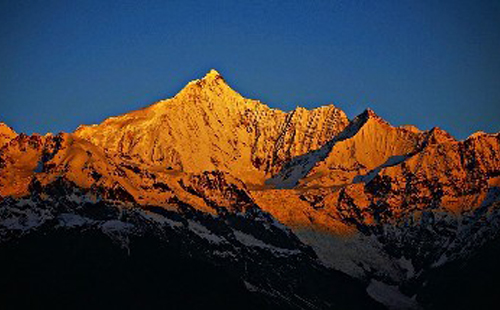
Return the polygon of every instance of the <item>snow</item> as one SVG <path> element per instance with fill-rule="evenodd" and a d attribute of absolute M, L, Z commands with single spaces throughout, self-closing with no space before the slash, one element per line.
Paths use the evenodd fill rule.
<path fill-rule="evenodd" d="M 444 265 L 447 261 L 448 263 L 448 258 L 446 254 L 442 254 L 438 260 L 432 264 L 432 267 L 434 268 Z"/>
<path fill-rule="evenodd" d="M 105 222 L 100 225 L 102 231 L 109 237 L 113 240 L 119 243 L 122 248 L 127 250 L 127 251 L 130 256 L 130 251 L 129 244 L 130 242 L 129 237 L 134 227 L 134 225 L 117 220 L 111 220 Z"/>
<path fill-rule="evenodd" d="M 265 182 L 268 184 L 273 185 L 277 188 L 285 189 L 288 188 L 292 188 L 315 167 L 316 164 L 321 161 L 327 156 L 331 149 L 331 145 L 327 144 L 320 149 L 305 155 L 294 158 L 288 165 L 288 167 L 286 167 L 276 175 L 267 181 Z"/>
<path fill-rule="evenodd" d="M 358 132 L 364 123 L 362 119 L 356 119 L 343 131 L 335 138 L 331 140 L 320 148 L 304 155 L 293 158 L 281 171 L 266 182 L 266 184 L 274 185 L 275 187 L 280 189 L 293 188 L 303 178 L 320 162 L 326 159 L 336 143 L 343 141 L 352 137 Z"/>
<path fill-rule="evenodd" d="M 253 292 L 258 292 L 260 291 L 259 288 L 252 284 L 246 281 L 243 281 L 245 286 L 248 291 Z"/>
<path fill-rule="evenodd" d="M 41 173 L 43 170 L 44 164 L 42 160 L 39 160 L 35 169 L 34 170 L 35 173 Z"/>
<path fill-rule="evenodd" d="M 37 227 L 41 226 L 45 222 L 53 217 L 47 210 L 41 209 L 34 209 L 21 210 L 13 207 L 8 210 L 7 216 L 3 218 L 0 222 L 0 227 L 10 230 L 19 230 L 25 232 Z"/>
<path fill-rule="evenodd" d="M 73 202 L 77 204 L 91 203 L 94 204 L 102 200 L 100 199 L 102 198 L 87 194 L 82 195 L 80 194 L 72 193 L 71 195 L 67 196 L 68 201 Z"/>
<path fill-rule="evenodd" d="M 74 214 L 68 213 L 61 213 L 58 218 L 61 226 L 73 228 L 74 227 L 84 226 L 93 222 L 91 219 Z"/>
<path fill-rule="evenodd" d="M 211 243 L 218 244 L 227 242 L 226 239 L 225 239 L 214 234 L 204 226 L 198 223 L 188 219 L 188 223 L 189 229 L 202 238 L 207 240 Z"/>
<path fill-rule="evenodd" d="M 223 258 L 235 258 L 236 256 L 235 254 L 229 251 L 222 251 L 216 250 L 212 252 L 213 254 L 214 255 Z"/>
<path fill-rule="evenodd" d="M 397 156 L 392 156 L 381 166 L 383 167 L 387 167 L 396 165 L 401 163 L 407 159 L 409 157 L 406 155 L 395 155 Z"/>
<path fill-rule="evenodd" d="M 400 266 L 407 271 L 407 279 L 411 279 L 411 278 L 415 277 L 415 270 L 413 265 L 411 259 L 407 259 L 403 256 L 398 260 L 397 261 Z"/>
<path fill-rule="evenodd" d="M 178 222 L 170 219 L 154 212 L 146 211 L 141 211 L 141 215 L 147 219 L 161 224 L 165 224 L 168 225 L 173 228 L 176 227 L 181 227 L 184 225 L 180 222 Z"/>
<path fill-rule="evenodd" d="M 393 156 L 388 159 L 385 163 L 373 169 L 365 175 L 359 175 L 355 177 L 354 176 L 353 183 L 362 183 L 360 182 L 368 183 L 372 181 L 380 172 L 383 168 L 385 168 L 399 164 L 405 161 L 408 157 L 407 155 L 396 155 L 398 156 Z"/>
<path fill-rule="evenodd" d="M 376 280 L 372 279 L 369 285 L 366 290 L 369 296 L 375 300 L 381 303 L 390 309 L 399 310 L 421 309 L 417 302 L 413 299 L 405 295 L 400 292 L 397 286 L 392 286 Z"/>
<path fill-rule="evenodd" d="M 29 206 L 34 208 L 35 204 L 31 199 L 26 199 L 22 198 L 16 202 L 16 206 L 23 207 Z"/>
<path fill-rule="evenodd" d="M 368 183 L 372 181 L 378 174 L 381 170 L 382 169 L 381 167 L 377 167 L 365 175 L 360 175 L 356 176 L 353 180 L 353 183 Z"/>
<path fill-rule="evenodd" d="M 289 230 L 287 226 L 283 224 L 273 217 L 271 217 L 272 225 L 277 228 L 282 230 L 288 235 L 290 235 L 291 232 Z"/>
<path fill-rule="evenodd" d="M 104 232 L 114 233 L 115 232 L 128 232 L 132 227 L 133 229 L 134 225 L 117 220 L 109 220 L 111 221 L 107 221 L 100 225 L 100 226 Z"/>
<path fill-rule="evenodd" d="M 293 230 L 297 237 L 304 243 L 312 247 L 319 259 L 320 263 L 329 268 L 339 270 L 355 278 L 364 278 L 374 272 L 376 276 L 384 277 L 397 282 L 402 281 L 406 279 L 406 272 L 388 255 L 384 251 L 382 246 L 379 242 L 376 237 L 366 236 L 360 233 L 355 233 L 346 235 L 336 234 L 301 228 Z"/>
<path fill-rule="evenodd" d="M 280 248 L 267 244 L 260 240 L 250 235 L 237 230 L 233 230 L 234 235 L 239 242 L 247 246 L 252 247 L 256 247 L 272 251 L 273 252 L 279 254 L 287 254 L 289 255 L 294 254 L 298 254 L 301 252 L 298 250 L 291 250 Z"/>
<path fill-rule="evenodd" d="M 481 207 L 484 207 L 492 204 L 495 202 L 500 201 L 500 188 L 498 187 L 491 187 L 488 191 L 486 196 L 482 203 L 481 202 Z"/>

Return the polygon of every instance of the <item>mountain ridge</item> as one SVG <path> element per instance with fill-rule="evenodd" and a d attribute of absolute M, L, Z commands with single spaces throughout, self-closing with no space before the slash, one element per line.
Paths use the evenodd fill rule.
<path fill-rule="evenodd" d="M 348 119 L 342 111 L 332 105 L 318 108 L 310 111 L 300 108 L 287 113 L 280 110 L 270 108 L 259 101 L 245 98 L 229 87 L 217 71 L 211 71 L 204 78 L 190 82 L 174 97 L 164 100 L 138 111 L 107 119 L 103 123 L 89 127 L 80 127 L 75 134 L 111 151 L 136 156 L 146 161 L 170 166 L 175 170 L 198 172 L 215 168 L 230 172 L 250 183 L 255 182 L 263 184 L 265 179 L 278 168 L 280 164 L 290 158 L 307 152 L 324 144 L 347 125 Z M 187 139 L 194 142 L 192 147 L 185 149 L 180 139 Z M 129 136 L 144 135 L 148 142 L 140 141 Z M 134 132 L 141 126 L 142 132 Z M 127 131 L 128 136 L 124 133 L 115 131 Z M 171 151 L 165 153 L 167 146 Z M 194 152 L 202 154 L 198 156 Z"/>
<path fill-rule="evenodd" d="M 315 292 L 314 280 L 318 273 L 332 275 L 330 283 L 338 288 L 339 271 L 367 287 L 364 293 L 392 309 L 419 309 L 427 300 L 411 297 L 422 289 L 427 275 L 449 262 L 466 261 L 486 243 L 500 239 L 500 133 L 490 134 L 478 132 L 460 141 L 438 127 L 422 131 L 412 125 L 394 127 L 369 108 L 350 121 L 343 111 L 331 105 L 309 110 L 299 107 L 289 112 L 272 109 L 259 101 L 245 98 L 231 88 L 217 71 L 212 70 L 203 78 L 190 82 L 176 95 L 141 109 L 106 119 L 100 124 L 81 126 L 73 133 L 19 135 L 0 122 L 0 245 L 44 232 L 63 229 L 91 231 L 108 237 L 125 249 L 130 247 L 130 240 L 152 235 L 161 242 L 186 244 L 184 251 L 233 269 L 249 291 L 264 295 L 287 307 L 301 309 L 326 309 L 337 297 L 322 290 Z M 284 262 L 280 275 L 294 283 L 290 286 L 263 266 L 279 266 Z M 306 268 L 305 279 L 293 274 L 294 268 Z M 247 267 L 258 271 L 258 277 L 247 271 Z M 313 288 L 303 291 L 303 280 Z"/>

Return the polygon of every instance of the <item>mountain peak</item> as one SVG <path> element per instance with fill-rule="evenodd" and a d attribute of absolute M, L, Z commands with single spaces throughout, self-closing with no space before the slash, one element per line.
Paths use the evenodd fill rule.
<path fill-rule="evenodd" d="M 224 79 L 220 73 L 216 70 L 215 69 L 211 69 L 208 73 L 206 73 L 204 77 L 193 81 L 197 84 L 204 84 L 209 85 L 214 84 L 218 85 L 219 84 L 226 84 L 225 80 Z"/>
<path fill-rule="evenodd" d="M 379 117 L 371 108 L 366 108 L 361 115 L 364 118 L 369 119 L 371 118 L 380 119 L 380 115 Z"/>
<path fill-rule="evenodd" d="M 450 134 L 444 130 L 438 127 L 433 127 L 432 129 L 428 131 L 428 140 L 430 144 L 438 144 L 448 142 L 452 142 L 456 141 L 454 137 Z"/>
<path fill-rule="evenodd" d="M 211 69 L 205 76 L 203 79 L 215 79 L 222 78 L 221 74 L 216 70 L 215 69 Z"/>
<path fill-rule="evenodd" d="M 360 114 L 355 117 L 352 121 L 349 127 L 350 127 L 349 130 L 345 133 L 348 135 L 353 134 L 353 133 L 358 131 L 362 126 L 372 120 L 376 121 L 376 123 L 379 123 L 388 124 L 387 122 L 375 113 L 372 109 L 368 108 L 367 108 Z"/>
<path fill-rule="evenodd" d="M 210 71 L 206 73 L 204 77 L 200 79 L 196 79 L 189 82 L 186 86 L 181 92 L 181 93 L 187 91 L 185 90 L 190 90 L 204 88 L 207 86 L 210 88 L 214 87 L 218 88 L 222 86 L 226 86 L 229 87 L 222 76 L 217 70 L 213 69 L 210 70 Z"/>
<path fill-rule="evenodd" d="M 4 123 L 0 122 L 0 147 L 1 147 L 11 140 L 17 136 L 17 133 L 10 127 Z"/>
<path fill-rule="evenodd" d="M 0 122 L 0 129 L 3 133 L 3 131 L 7 131 L 14 132 L 14 131 L 11 127 L 6 124 L 2 122 Z"/>

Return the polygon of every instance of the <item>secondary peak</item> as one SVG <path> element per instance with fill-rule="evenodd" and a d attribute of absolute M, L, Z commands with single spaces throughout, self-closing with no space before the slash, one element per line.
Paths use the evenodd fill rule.
<path fill-rule="evenodd" d="M 372 109 L 368 108 L 362 113 L 363 117 L 368 118 L 380 118 Z"/>

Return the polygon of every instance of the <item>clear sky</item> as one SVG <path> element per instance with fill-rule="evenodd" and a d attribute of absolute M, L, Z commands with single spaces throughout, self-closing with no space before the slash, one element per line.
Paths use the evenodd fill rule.
<path fill-rule="evenodd" d="M 80 124 L 97 123 L 108 117 L 146 106 L 160 99 L 175 95 L 187 81 L 203 76 L 211 67 L 217 69 L 234 88 L 245 96 L 261 100 L 272 107 L 290 110 L 298 105 L 310 108 L 334 102 L 352 118 L 369 106 L 394 125 L 413 124 L 423 129 L 438 126 L 463 139 L 477 129 L 496 133 L 500 128 L 500 1 L 473 0 L 409 1 L 404 0 L 346 1 L 121 1 L 0 1 L 0 119 L 21 133 L 72 131 Z"/>

